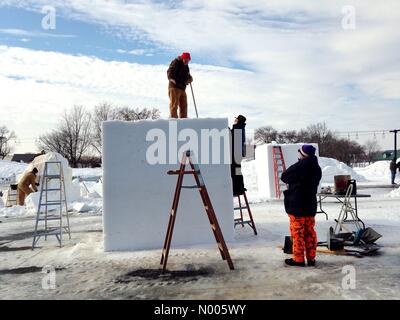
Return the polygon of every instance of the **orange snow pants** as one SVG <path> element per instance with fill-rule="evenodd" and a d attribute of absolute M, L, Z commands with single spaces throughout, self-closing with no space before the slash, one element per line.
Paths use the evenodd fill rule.
<path fill-rule="evenodd" d="M 293 260 L 297 262 L 304 262 L 304 250 L 308 261 L 314 260 L 316 256 L 317 242 L 317 237 L 316 233 L 314 229 L 315 223 L 315 217 L 297 217 L 289 214 L 290 222 L 290 228 L 293 244 Z"/>

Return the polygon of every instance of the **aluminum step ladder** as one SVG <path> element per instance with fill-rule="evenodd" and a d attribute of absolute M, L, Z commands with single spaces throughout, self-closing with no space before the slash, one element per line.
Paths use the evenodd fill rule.
<path fill-rule="evenodd" d="M 233 196 L 236 197 L 238 201 L 238 207 L 234 207 L 234 211 L 239 210 L 240 210 L 240 217 L 234 219 L 234 228 L 238 225 L 242 225 L 243 228 L 245 224 L 248 224 L 253 230 L 255 235 L 257 235 L 257 231 L 256 228 L 251 211 L 247 198 L 246 192 L 246 188 L 241 195 L 237 195 Z M 246 209 L 249 217 L 249 220 L 244 220 L 243 215 L 243 210 Z M 244 199 L 244 205 L 246 206 L 242 206 L 241 196 L 242 195 Z"/>
<path fill-rule="evenodd" d="M 167 263 L 173 232 L 177 212 L 181 190 L 182 188 L 191 189 L 196 189 L 199 191 L 210 225 L 218 246 L 222 259 L 227 261 L 229 268 L 233 270 L 234 266 L 227 247 L 214 210 L 210 199 L 202 176 L 198 165 L 192 161 L 193 153 L 189 150 L 184 152 L 182 158 L 179 170 L 171 170 L 166 173 L 170 175 L 178 175 L 177 182 L 172 207 L 170 211 L 170 216 L 166 235 L 162 252 L 162 255 L 160 264 L 163 265 L 163 273 L 166 271 Z M 189 174 L 193 175 L 197 185 L 189 186 L 182 186 L 185 174 Z M 185 170 L 188 161 L 189 163 L 191 170 Z"/>
<path fill-rule="evenodd" d="M 272 146 L 272 153 L 274 168 L 275 193 L 276 197 L 276 198 L 280 199 L 284 190 L 287 189 L 287 185 L 280 180 L 282 174 L 286 169 L 285 163 L 281 146 Z"/>
<path fill-rule="evenodd" d="M 363 223 L 358 217 L 357 213 L 353 207 L 351 203 L 351 197 L 353 189 L 353 184 L 350 184 L 347 189 L 345 197 L 343 201 L 339 215 L 337 219 L 335 219 L 336 223 L 334 230 L 334 234 L 338 234 L 343 229 L 351 233 L 351 229 L 345 227 L 345 224 L 353 224 L 355 228 L 357 233 L 364 229 Z M 348 215 L 350 215 L 351 219 L 347 219 Z"/>
<path fill-rule="evenodd" d="M 48 236 L 55 236 L 59 243 L 60 247 L 62 247 L 62 242 L 63 228 L 68 234 L 70 240 L 71 238 L 69 218 L 67 203 L 63 170 L 61 161 L 46 161 L 41 182 L 41 187 L 38 207 L 37 209 L 35 229 L 33 234 L 32 251 L 41 237 L 44 237 L 46 241 Z M 44 229 L 39 230 L 39 223 L 44 223 Z M 63 213 L 66 218 L 66 225 L 63 227 Z M 43 208 L 45 212 L 41 212 Z"/>

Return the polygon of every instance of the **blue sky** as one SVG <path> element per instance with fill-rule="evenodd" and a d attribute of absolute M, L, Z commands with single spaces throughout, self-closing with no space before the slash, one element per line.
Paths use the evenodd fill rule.
<path fill-rule="evenodd" d="M 83 105 L 90 110 L 97 104 L 105 101 L 118 105 L 159 107 L 163 118 L 168 117 L 168 106 L 166 70 L 170 61 L 184 50 L 192 53 L 191 69 L 194 79 L 193 84 L 201 117 L 229 117 L 241 113 L 247 116 L 249 129 L 271 124 L 278 129 L 300 129 L 312 123 L 325 121 L 329 128 L 339 131 L 394 129 L 400 117 L 400 63 L 398 56 L 400 45 L 400 2 L 389 0 L 383 4 L 370 0 L 352 0 L 354 28 L 346 28 L 343 23 L 347 17 L 347 1 L 278 0 L 229 0 L 217 1 L 195 0 L 179 1 L 107 0 L 4 0 L 0 3 L 0 84 L 3 94 L 0 102 L 1 124 L 6 123 L 21 140 L 20 151 L 34 148 L 34 139 L 55 127 L 62 112 L 77 104 Z M 49 5 L 56 9 L 56 30 L 44 30 L 40 24 L 44 16 L 40 9 Z M 388 138 L 381 142 L 391 147 L 391 142 Z M 193 116 L 193 108 L 189 105 L 189 116 Z"/>
<path fill-rule="evenodd" d="M 0 35 L 0 42 L 9 46 L 15 46 L 38 50 L 58 51 L 69 54 L 95 56 L 105 60 L 126 61 L 136 63 L 154 64 L 167 63 L 169 59 L 168 55 L 164 52 L 156 50 L 156 45 L 150 46 L 134 39 L 120 38 L 109 32 L 104 27 L 91 23 L 68 19 L 61 17 L 57 17 L 57 26 L 55 30 L 43 30 L 41 24 L 44 14 L 13 7 L 3 7 L 0 11 L 0 27 L 3 31 Z M 39 33 L 48 33 L 49 37 L 43 36 L 31 37 L 27 36 L 15 35 L 7 33 L 7 29 L 16 29 Z M 155 50 L 151 56 L 129 54 L 128 52 L 138 48 L 150 50 Z M 126 53 L 120 50 L 128 51 Z"/>
<path fill-rule="evenodd" d="M 0 43 L 10 46 L 15 46 L 38 50 L 59 51 L 67 54 L 95 56 L 108 61 L 125 61 L 133 63 L 154 64 L 166 64 L 181 52 L 165 48 L 157 43 L 147 39 L 143 40 L 123 34 L 123 30 L 110 30 L 110 26 L 104 26 L 87 20 L 83 22 L 77 19 L 66 18 L 61 15 L 57 16 L 57 26 L 55 30 L 42 30 L 41 22 L 45 14 L 39 12 L 11 6 L 5 6 L 0 8 Z M 208 55 L 196 55 L 196 51 L 191 52 L 196 58 L 196 62 L 200 64 L 215 64 L 215 59 Z M 43 36 L 25 36 L 11 33 L 9 29 L 33 32 Z M 235 68 L 247 68 L 239 62 L 228 59 L 221 64 L 228 65 Z M 277 17 L 276 22 L 283 21 L 283 18 Z M 180 51 L 189 51 L 189 49 L 184 48 Z"/>

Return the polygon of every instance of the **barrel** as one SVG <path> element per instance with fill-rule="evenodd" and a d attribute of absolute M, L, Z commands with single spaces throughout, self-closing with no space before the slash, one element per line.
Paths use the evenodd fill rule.
<path fill-rule="evenodd" d="M 345 194 L 348 184 L 348 180 L 352 179 L 350 175 L 335 175 L 334 178 L 334 190 L 335 194 Z"/>

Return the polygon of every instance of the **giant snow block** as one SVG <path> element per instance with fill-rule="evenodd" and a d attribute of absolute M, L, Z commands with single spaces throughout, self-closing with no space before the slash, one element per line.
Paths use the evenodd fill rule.
<path fill-rule="evenodd" d="M 275 188 L 275 180 L 274 167 L 273 154 L 272 150 L 273 146 L 281 146 L 286 168 L 287 168 L 298 161 L 298 149 L 305 143 L 300 143 L 296 144 L 265 144 L 257 147 L 255 151 L 255 162 L 257 174 L 258 188 L 259 196 L 263 198 L 268 198 L 272 199 L 277 198 Z M 318 144 L 311 143 L 316 149 L 316 156 L 318 157 L 319 153 Z"/>
<path fill-rule="evenodd" d="M 228 132 L 228 119 L 181 119 L 177 120 L 140 121 L 136 122 L 107 121 L 103 123 L 103 201 L 104 247 L 105 251 L 115 251 L 153 249 L 162 249 L 166 232 L 178 175 L 167 175 L 167 170 L 177 170 L 182 156 L 181 151 L 188 148 L 194 150 L 198 141 L 198 150 L 195 151 L 205 183 L 226 241 L 233 241 L 233 215 L 232 186 L 229 160 L 212 161 L 212 155 L 218 152 L 222 155 L 229 149 L 229 138 L 226 146 L 226 140 L 220 139 L 220 145 L 210 143 L 208 148 L 201 138 L 201 130 L 215 130 Z M 215 240 L 199 194 L 198 189 L 182 189 L 173 236 L 172 247 L 183 247 L 200 244 L 215 244 Z M 167 137 L 165 149 L 161 148 L 154 153 L 155 143 L 160 140 L 153 138 L 156 134 L 162 136 L 163 131 Z M 154 154 L 162 159 L 165 151 L 167 164 L 155 164 L 149 163 L 148 155 Z M 193 175 L 185 175 L 183 185 L 195 185 Z M 206 152 L 209 152 L 209 164 L 201 163 Z M 190 140 L 190 146 L 186 145 Z"/>

